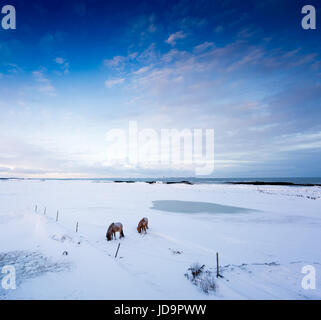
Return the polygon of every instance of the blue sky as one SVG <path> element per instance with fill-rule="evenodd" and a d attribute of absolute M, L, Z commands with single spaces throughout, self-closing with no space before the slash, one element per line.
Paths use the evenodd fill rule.
<path fill-rule="evenodd" d="M 318 1 L 271 0 L 235 1 L 163 1 L 100 1 L 96 0 L 62 1 L 0 1 L 0 7 L 6 4 L 14 4 L 17 14 L 17 30 L 0 30 L 0 176 L 33 177 L 192 176 L 193 172 L 188 168 L 129 166 L 123 163 L 106 165 L 107 144 L 104 136 L 108 130 L 115 128 L 128 128 L 128 121 L 137 121 L 140 128 L 153 128 L 157 130 L 164 128 L 215 128 L 215 164 L 214 177 L 256 177 L 321 176 L 321 31 L 319 27 L 321 7 Z M 301 26 L 301 7 L 306 4 L 314 4 L 317 11 L 317 30 L 303 30 Z"/>

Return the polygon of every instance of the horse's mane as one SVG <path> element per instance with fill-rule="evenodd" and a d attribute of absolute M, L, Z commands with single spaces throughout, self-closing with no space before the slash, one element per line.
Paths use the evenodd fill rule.
<path fill-rule="evenodd" d="M 112 223 L 109 227 L 107 231 L 108 232 L 106 233 L 110 235 L 112 231 L 112 229 L 114 225 L 114 223 Z"/>

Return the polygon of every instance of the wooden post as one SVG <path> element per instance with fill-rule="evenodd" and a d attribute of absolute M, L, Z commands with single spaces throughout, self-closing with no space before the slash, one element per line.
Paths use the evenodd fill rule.
<path fill-rule="evenodd" d="M 116 259 L 120 246 L 120 243 L 119 242 L 115 256 Z"/>
<path fill-rule="evenodd" d="M 218 251 L 216 254 L 217 269 L 217 277 L 218 279 L 220 275 L 219 272 L 219 260 Z"/>
<path fill-rule="evenodd" d="M 37 212 L 37 204 L 35 207 L 35 212 Z"/>
<path fill-rule="evenodd" d="M 44 209 L 44 216 L 46 213 L 46 206 Z"/>
<path fill-rule="evenodd" d="M 76 228 L 76 232 L 78 232 L 78 223 L 77 221 Z"/>
<path fill-rule="evenodd" d="M 58 222 L 59 211 L 57 210 L 56 218 L 56 222 Z"/>

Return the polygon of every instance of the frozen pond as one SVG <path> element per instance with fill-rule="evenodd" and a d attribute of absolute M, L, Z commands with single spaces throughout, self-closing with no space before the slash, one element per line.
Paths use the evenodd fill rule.
<path fill-rule="evenodd" d="M 162 211 L 178 213 L 192 213 L 190 214 L 199 213 L 224 214 L 246 213 L 253 212 L 257 212 L 259 211 L 247 208 L 224 205 L 215 203 L 203 202 L 190 201 L 168 200 L 158 200 L 153 202 L 153 206 L 151 209 Z"/>

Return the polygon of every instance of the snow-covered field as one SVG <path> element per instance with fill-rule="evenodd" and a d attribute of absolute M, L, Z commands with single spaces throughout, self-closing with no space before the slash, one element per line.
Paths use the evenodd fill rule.
<path fill-rule="evenodd" d="M 0 286 L 0 299 L 314 299 L 321 299 L 321 187 L 284 187 L 225 185 L 221 184 L 203 185 L 124 183 L 81 181 L 52 181 L 10 180 L 0 182 L 0 272 L 4 265 L 15 265 L 17 289 L 7 291 Z M 217 291 L 207 295 L 184 276 L 191 264 L 197 262 L 216 274 L 216 251 L 219 255 L 222 278 L 216 279 Z M 313 265 L 316 271 L 316 290 L 306 290 L 300 285 L 304 275 L 301 271 L 304 265 Z M 118 221 L 124 224 L 125 239 L 107 242 L 105 236 L 109 223 Z M 139 235 L 136 229 L 138 221 L 145 216 L 149 218 L 149 229 L 146 235 Z M 121 244 L 117 258 L 113 258 L 119 242 Z M 59 222 L 55 221 L 59 209 Z M 77 221 L 79 230 L 75 232 Z M 6 275 L 0 273 L 0 279 Z"/>

